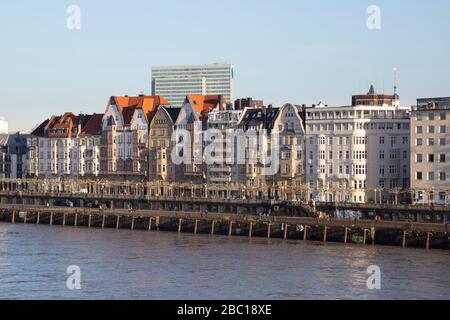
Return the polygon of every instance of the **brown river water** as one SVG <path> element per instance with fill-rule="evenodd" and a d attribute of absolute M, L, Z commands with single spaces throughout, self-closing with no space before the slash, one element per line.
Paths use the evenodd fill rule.
<path fill-rule="evenodd" d="M 450 299 L 450 251 L 357 245 L 328 244 L 272 239 L 250 239 L 246 238 L 121 230 L 102 230 L 66 227 L 0 224 L 0 299 L 160 299 L 164 300 L 183 299 L 254 299 L 263 300 L 286 299 Z M 381 290 L 369 290 L 367 286 L 367 267 L 377 265 L 381 272 Z M 81 290 L 69 290 L 66 285 L 68 266 L 79 266 Z"/>

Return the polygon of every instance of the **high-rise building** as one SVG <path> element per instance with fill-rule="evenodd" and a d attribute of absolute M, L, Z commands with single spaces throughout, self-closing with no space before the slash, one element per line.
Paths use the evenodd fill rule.
<path fill-rule="evenodd" d="M 8 134 L 8 123 L 6 119 L 2 117 L 0 117 L 0 134 Z"/>
<path fill-rule="evenodd" d="M 164 96 L 173 107 L 182 107 L 184 101 L 186 96 L 215 95 L 222 95 L 226 100 L 230 102 L 234 101 L 234 67 L 230 64 L 210 64 L 212 65 L 180 66 L 152 67 L 152 95 L 157 95 Z"/>
<path fill-rule="evenodd" d="M 411 178 L 411 187 L 415 194 L 415 203 L 428 204 L 432 203 L 437 204 L 450 203 L 450 189 L 449 185 L 450 177 L 450 150 L 448 146 L 450 145 L 450 98 L 428 98 L 417 100 L 417 107 L 413 108 L 411 120 L 411 149 L 412 153 L 411 164 L 412 177 Z"/>

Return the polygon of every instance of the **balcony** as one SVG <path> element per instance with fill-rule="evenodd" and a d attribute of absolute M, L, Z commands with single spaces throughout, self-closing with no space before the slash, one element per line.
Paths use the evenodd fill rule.
<path fill-rule="evenodd" d="M 231 167 L 209 167 L 209 172 L 216 173 L 231 173 L 232 169 Z"/>

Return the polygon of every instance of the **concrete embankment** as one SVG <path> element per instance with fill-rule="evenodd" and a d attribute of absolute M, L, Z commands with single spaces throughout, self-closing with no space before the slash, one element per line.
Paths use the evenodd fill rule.
<path fill-rule="evenodd" d="M 151 210 L 137 210 L 70 208 L 0 204 L 0 221 L 8 223 L 23 223 L 28 224 L 96 228 L 108 228 L 153 231 L 165 231 L 215 235 L 275 238 L 287 240 L 333 242 L 360 244 L 388 245 L 441 249 L 450 249 L 448 229 L 447 224 L 397 222 L 389 221 L 376 222 L 369 220 L 354 221 L 346 220 L 327 220 L 321 221 L 313 218 L 299 217 L 262 217 L 251 215 L 227 214 L 195 212 L 182 212 Z"/>

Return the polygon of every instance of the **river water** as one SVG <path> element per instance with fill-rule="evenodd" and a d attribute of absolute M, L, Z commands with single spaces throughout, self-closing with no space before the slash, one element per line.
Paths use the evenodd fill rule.
<path fill-rule="evenodd" d="M 387 247 L 312 243 L 289 241 L 201 235 L 120 230 L 102 230 L 66 227 L 0 224 L 0 299 L 161 299 L 165 300 L 182 299 L 347 299 L 450 299 L 450 252 L 446 251 Z M 66 288 L 67 268 L 73 264 L 81 269 L 81 290 L 70 290 Z M 367 268 L 372 265 L 380 266 L 381 273 L 381 290 L 367 290 Z"/>

